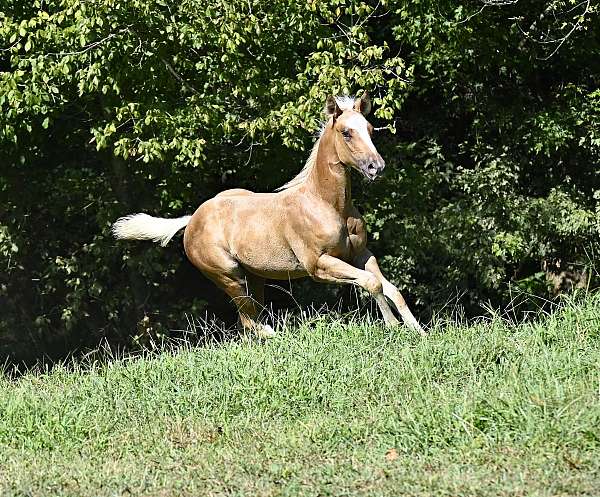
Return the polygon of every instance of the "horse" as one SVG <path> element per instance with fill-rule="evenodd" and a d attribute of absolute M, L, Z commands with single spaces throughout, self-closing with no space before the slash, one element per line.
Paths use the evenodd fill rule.
<path fill-rule="evenodd" d="M 310 276 L 316 282 L 358 285 L 375 299 L 387 327 L 400 325 L 387 300 L 395 307 L 407 327 L 422 334 L 426 334 L 409 309 L 399 290 L 382 273 L 375 257 L 367 247 L 367 233 L 365 222 L 351 200 L 351 168 L 357 170 L 368 180 L 373 181 L 384 169 L 385 163 L 371 140 L 373 128 L 366 118 L 371 108 L 370 98 L 365 91 L 359 98 L 328 96 L 325 107 L 326 122 L 301 172 L 275 192 L 257 193 L 243 189 L 228 189 L 201 204 L 193 215 L 173 219 L 157 218 L 142 213 L 121 217 L 112 226 L 113 235 L 118 239 L 154 240 L 164 247 L 178 231 L 184 228 L 183 242 L 186 255 L 191 263 L 228 295 L 236 305 L 243 329 L 265 338 L 274 336 L 274 328 L 258 320 L 264 302 L 265 279 L 286 280 Z"/>

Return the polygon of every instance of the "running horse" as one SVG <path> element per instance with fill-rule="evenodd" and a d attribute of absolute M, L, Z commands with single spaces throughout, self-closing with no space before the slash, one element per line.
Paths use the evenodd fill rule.
<path fill-rule="evenodd" d="M 258 321 L 264 298 L 265 279 L 284 280 L 309 276 L 317 282 L 357 285 L 370 293 L 378 305 L 387 326 L 395 326 L 399 324 L 386 298 L 391 302 L 408 327 L 423 334 L 423 330 L 409 309 L 401 293 L 382 273 L 374 256 L 367 248 L 367 235 L 365 223 L 352 201 L 350 168 L 356 169 L 369 180 L 375 179 L 384 169 L 385 163 L 370 139 L 373 128 L 366 118 L 372 105 L 366 91 L 360 98 L 328 97 L 325 108 L 327 121 L 304 167 L 298 175 L 272 193 L 256 193 L 242 189 L 226 190 L 200 205 L 193 215 L 174 219 L 157 218 L 141 213 L 120 218 L 113 226 L 113 234 L 118 239 L 135 239 L 152 240 L 165 246 L 178 231 L 185 227 L 183 240 L 185 252 L 191 263 L 231 297 L 237 307 L 242 327 L 262 337 L 274 336 L 273 328 Z"/>

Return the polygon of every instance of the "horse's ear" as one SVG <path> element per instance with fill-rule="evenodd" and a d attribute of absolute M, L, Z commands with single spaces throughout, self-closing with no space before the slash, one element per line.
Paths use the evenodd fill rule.
<path fill-rule="evenodd" d="M 370 113 L 371 107 L 371 101 L 367 91 L 364 91 L 361 97 L 356 99 L 354 105 L 354 110 L 362 113 L 366 117 Z"/>
<path fill-rule="evenodd" d="M 343 112 L 338 105 L 335 97 L 331 96 L 328 96 L 325 107 L 325 113 L 328 117 L 332 117 L 335 119 Z"/>

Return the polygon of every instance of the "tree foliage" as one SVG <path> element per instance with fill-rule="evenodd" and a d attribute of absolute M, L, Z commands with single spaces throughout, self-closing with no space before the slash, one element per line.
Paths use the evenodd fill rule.
<path fill-rule="evenodd" d="M 388 272 L 426 315 L 456 293 L 465 293 L 464 303 L 476 311 L 480 302 L 507 303 L 511 285 L 548 295 L 543 268 L 594 262 L 599 237 L 600 77 L 598 2 L 471 1 L 467 2 L 313 0 L 306 2 L 243 0 L 35 0 L 3 0 L 0 10 L 0 252 L 3 267 L 0 284 L 0 333 L 5 352 L 41 352 L 53 344 L 92 344 L 102 337 L 124 344 L 134 335 L 181 325 L 183 312 L 205 308 L 202 297 L 186 287 L 186 299 L 180 299 L 182 285 L 190 286 L 180 250 L 117 244 L 108 235 L 109 224 L 120 215 L 142 210 L 162 216 L 190 213 L 197 205 L 226 187 L 240 186 L 268 192 L 298 171 L 318 125 L 320 110 L 327 94 L 369 90 L 374 98 L 375 141 L 389 166 L 383 180 L 371 186 L 355 182 L 357 201 L 368 219 L 373 244 Z"/>

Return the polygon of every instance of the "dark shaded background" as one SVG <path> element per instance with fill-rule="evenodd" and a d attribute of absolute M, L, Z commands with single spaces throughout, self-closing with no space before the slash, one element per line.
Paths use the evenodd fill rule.
<path fill-rule="evenodd" d="M 367 87 L 375 101 L 374 126 L 383 127 L 373 139 L 388 165 L 383 179 L 368 186 L 355 177 L 354 195 L 370 226 L 370 245 L 388 276 L 399 285 L 422 322 L 458 296 L 467 316 L 481 314 L 483 305 L 504 308 L 521 294 L 520 312 L 537 306 L 541 300 L 526 301 L 527 294 L 551 299 L 564 290 L 593 287 L 599 247 L 600 65 L 600 27 L 597 2 L 507 2 L 501 6 L 472 0 L 458 7 L 452 2 L 325 2 L 292 6 L 284 2 L 208 2 L 205 13 L 189 2 L 125 1 L 118 11 L 77 1 L 33 3 L 5 0 L 0 8 L 0 300 L 0 355 L 12 361 L 59 357 L 107 342 L 118 348 L 134 347 L 161 336 L 176 336 L 186 325 L 186 315 L 214 315 L 232 326 L 235 314 L 227 300 L 185 260 L 179 234 L 166 249 L 144 242 L 115 242 L 108 233 L 111 224 L 118 216 L 141 211 L 165 217 L 190 214 L 201 202 L 232 186 L 270 192 L 298 172 L 308 152 L 325 95 L 343 90 L 342 75 L 353 92 Z M 357 307 L 353 292 L 299 281 L 290 290 L 301 305 L 342 302 L 341 309 Z M 267 293 L 275 309 L 296 309 L 296 303 L 287 293 L 270 288 Z M 381 48 L 381 55 L 362 58 L 358 54 L 370 47 Z M 227 45 L 239 35 L 245 41 Z M 340 66 L 342 77 L 330 71 Z M 405 64 L 396 69 L 396 56 Z"/>

